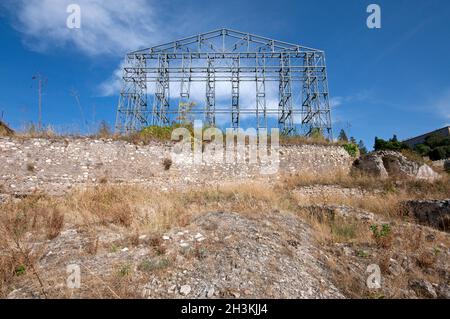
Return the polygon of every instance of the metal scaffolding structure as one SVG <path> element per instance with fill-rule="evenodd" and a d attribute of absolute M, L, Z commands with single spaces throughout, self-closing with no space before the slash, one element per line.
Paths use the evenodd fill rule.
<path fill-rule="evenodd" d="M 253 120 L 257 129 L 268 128 L 270 121 L 278 124 L 282 134 L 288 135 L 301 134 L 309 135 L 319 128 L 328 138 L 332 138 L 332 128 L 326 64 L 324 51 L 275 40 L 251 34 L 225 29 L 220 29 L 149 48 L 129 53 L 123 70 L 123 85 L 117 109 L 116 128 L 117 133 L 127 134 L 149 125 L 167 126 L 176 123 L 184 123 L 201 116 L 209 126 L 216 126 L 218 116 L 229 116 L 231 127 L 236 128 L 247 125 Z M 244 93 L 242 82 L 254 82 L 253 101 L 244 103 L 243 95 L 249 96 L 248 87 Z M 218 96 L 218 85 L 221 81 L 230 85 L 229 100 L 224 101 L 223 92 Z M 204 98 L 200 99 L 192 93 L 192 84 L 204 83 Z M 275 81 L 278 95 L 268 91 L 268 86 Z M 147 95 L 153 96 L 150 111 Z M 170 95 L 171 91 L 176 93 L 176 97 Z M 279 103 L 272 103 L 275 97 Z"/>

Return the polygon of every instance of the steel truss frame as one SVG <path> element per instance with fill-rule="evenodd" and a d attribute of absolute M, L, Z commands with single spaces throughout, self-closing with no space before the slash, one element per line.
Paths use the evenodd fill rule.
<path fill-rule="evenodd" d="M 257 129 L 268 128 L 268 117 L 276 117 L 281 132 L 286 135 L 301 134 L 310 134 L 316 129 L 320 129 L 328 138 L 332 138 L 332 127 L 329 97 L 327 70 L 324 51 L 284 42 L 228 29 L 220 29 L 161 45 L 129 53 L 123 70 L 123 84 L 117 109 L 116 131 L 125 135 L 149 125 L 167 126 L 175 122 L 182 123 L 188 121 L 188 116 L 202 115 L 208 126 L 215 126 L 217 114 L 229 114 L 232 127 L 236 129 L 242 125 L 242 115 L 255 115 Z M 203 108 L 193 107 L 191 85 L 196 82 L 205 82 L 205 99 Z M 241 105 L 242 82 L 255 82 L 255 105 Z M 217 100 L 217 82 L 231 83 L 230 107 L 221 105 Z M 267 88 L 268 82 L 278 82 L 278 107 L 268 107 L 267 101 L 268 95 Z M 179 98 L 170 97 L 170 91 L 173 83 L 179 83 Z M 153 100 L 151 113 L 148 107 L 147 96 L 154 84 Z M 299 98 L 295 100 L 294 95 L 298 94 Z"/>

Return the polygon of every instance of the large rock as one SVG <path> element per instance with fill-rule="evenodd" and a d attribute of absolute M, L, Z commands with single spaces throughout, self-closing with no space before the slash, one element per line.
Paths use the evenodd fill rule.
<path fill-rule="evenodd" d="M 374 152 L 361 157 L 354 162 L 354 168 L 370 175 L 381 177 L 389 177 L 412 178 L 430 180 L 434 180 L 439 178 L 439 174 L 434 171 L 430 166 L 412 161 L 408 159 L 399 152 L 391 151 L 377 151 L 379 152 Z"/>
<path fill-rule="evenodd" d="M 419 279 L 415 279 L 417 280 L 413 280 L 409 283 L 411 287 L 419 298 L 429 298 L 433 299 L 438 297 L 431 283 L 427 281 Z"/>
<path fill-rule="evenodd" d="M 450 230 L 450 199 L 445 200 L 414 200 L 403 202 L 402 205 L 404 208 L 406 215 L 414 218 L 420 223 L 442 230 L 449 232 Z"/>
<path fill-rule="evenodd" d="M 354 162 L 354 167 L 357 169 L 367 173 L 371 175 L 373 175 L 381 177 L 388 177 L 388 173 L 385 167 L 383 162 L 382 157 L 375 153 L 371 153 L 361 157 Z"/>
<path fill-rule="evenodd" d="M 445 171 L 450 172 L 450 159 L 448 159 L 444 161 L 444 165 L 443 166 Z"/>

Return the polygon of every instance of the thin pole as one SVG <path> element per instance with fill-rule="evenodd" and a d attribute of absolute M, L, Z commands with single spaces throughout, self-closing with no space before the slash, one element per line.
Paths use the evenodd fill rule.
<path fill-rule="evenodd" d="M 41 131 L 42 131 L 42 79 L 40 75 L 38 77 L 38 130 Z"/>

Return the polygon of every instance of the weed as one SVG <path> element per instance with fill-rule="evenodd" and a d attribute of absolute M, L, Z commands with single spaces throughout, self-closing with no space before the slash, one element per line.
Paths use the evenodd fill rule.
<path fill-rule="evenodd" d="M 15 275 L 19 277 L 20 276 L 22 276 L 26 274 L 26 266 L 24 265 L 19 265 L 15 270 Z"/>
<path fill-rule="evenodd" d="M 119 251 L 120 247 L 114 244 L 112 244 L 110 248 L 110 251 L 113 253 L 117 253 Z"/>
<path fill-rule="evenodd" d="M 369 253 L 367 251 L 363 250 L 357 250 L 356 253 L 357 256 L 361 258 L 365 258 L 369 257 Z"/>
<path fill-rule="evenodd" d="M 150 272 L 159 270 L 164 269 L 170 266 L 172 261 L 168 258 L 161 258 L 159 259 L 146 259 L 141 262 L 138 267 L 138 270 L 145 272 Z"/>
<path fill-rule="evenodd" d="M 381 228 L 377 225 L 371 225 L 370 228 L 373 237 L 377 245 L 377 246 L 385 248 L 389 247 L 391 245 L 392 239 L 391 226 L 388 224 L 384 224 L 380 226 L 382 227 Z"/>
<path fill-rule="evenodd" d="M 132 271 L 132 268 L 130 264 L 123 264 L 119 269 L 118 274 L 122 277 L 126 277 L 130 275 Z"/>
<path fill-rule="evenodd" d="M 51 240 L 55 238 L 59 235 L 62 230 L 64 226 L 64 215 L 61 211 L 61 210 L 55 208 L 47 222 L 47 238 Z"/>

